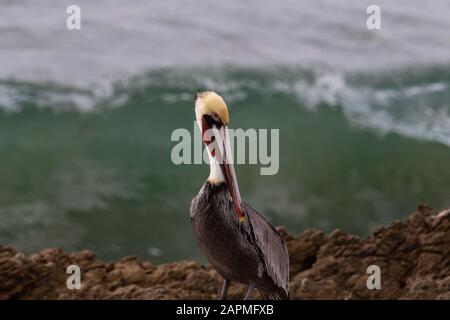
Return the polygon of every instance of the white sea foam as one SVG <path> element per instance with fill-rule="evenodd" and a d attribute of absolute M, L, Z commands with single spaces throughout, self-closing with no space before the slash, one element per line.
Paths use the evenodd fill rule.
<path fill-rule="evenodd" d="M 278 69 L 259 74 L 255 73 L 242 77 L 231 75 L 225 70 L 220 68 L 211 74 L 202 69 L 180 72 L 176 71 L 162 79 L 152 74 L 146 74 L 123 83 L 120 94 L 114 92 L 112 86 L 96 88 L 89 91 L 71 90 L 67 91 L 41 88 L 32 92 L 22 86 L 7 84 L 0 84 L 0 109 L 7 111 L 18 111 L 23 103 L 31 102 L 39 108 L 50 108 L 56 112 L 74 111 L 83 113 L 95 111 L 100 102 L 110 108 L 126 106 L 129 90 L 139 90 L 144 91 L 158 88 L 155 92 L 149 94 L 152 99 L 159 99 L 165 103 L 191 103 L 193 93 L 199 88 L 213 88 L 224 94 L 230 103 L 238 103 L 256 95 L 269 96 L 275 94 L 295 95 L 300 106 L 313 111 L 321 104 L 332 108 L 340 108 L 349 121 L 353 125 L 374 130 L 381 134 L 394 133 L 421 140 L 434 141 L 450 145 L 450 103 L 449 99 L 450 85 L 447 80 L 438 78 L 432 83 L 421 83 L 420 78 L 411 84 L 399 82 L 396 87 L 386 88 L 378 88 L 370 83 L 360 83 L 351 80 L 352 75 L 338 72 L 309 71 L 307 76 L 303 70 L 286 76 Z M 392 77 L 399 76 L 393 72 Z"/>
<path fill-rule="evenodd" d="M 450 101 L 440 101 L 438 105 L 433 105 L 433 100 L 429 98 L 429 94 L 449 92 L 450 88 L 448 84 L 439 82 L 429 84 L 406 86 L 402 88 L 383 90 L 370 87 L 349 85 L 343 76 L 339 74 L 327 74 L 320 77 L 313 83 L 302 81 L 297 82 L 292 88 L 302 103 L 310 109 L 314 109 L 321 104 L 340 107 L 349 121 L 360 127 L 374 129 L 381 134 L 394 133 L 420 140 L 433 141 L 439 142 L 450 146 Z"/>

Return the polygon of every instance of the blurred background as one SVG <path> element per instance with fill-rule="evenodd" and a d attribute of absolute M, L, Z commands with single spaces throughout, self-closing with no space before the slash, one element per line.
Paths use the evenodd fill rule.
<path fill-rule="evenodd" d="M 420 1 L 352 0 L 341 3 L 331 0 L 238 1 L 186 0 L 119 1 L 107 0 L 2 0 L 0 7 L 0 242 L 28 253 L 49 247 L 61 247 L 67 251 L 91 249 L 102 259 L 113 259 L 133 254 L 158 263 L 190 258 L 204 261 L 193 240 L 189 215 L 190 202 L 208 176 L 208 165 L 174 165 L 171 161 L 171 132 L 178 127 L 192 131 L 194 118 L 193 93 L 200 90 L 217 90 L 228 102 L 232 128 L 280 128 L 280 170 L 276 176 L 260 176 L 258 165 L 238 165 L 236 169 L 243 199 L 261 212 L 275 225 L 285 225 L 294 236 L 307 228 L 319 228 L 327 232 L 337 227 L 363 237 L 379 225 L 404 218 L 422 201 L 440 209 L 450 204 L 450 4 L 447 0 Z M 66 9 L 71 3 L 81 7 L 81 30 L 68 30 Z M 368 30 L 366 9 L 372 3 L 381 7 L 381 30 Z"/>

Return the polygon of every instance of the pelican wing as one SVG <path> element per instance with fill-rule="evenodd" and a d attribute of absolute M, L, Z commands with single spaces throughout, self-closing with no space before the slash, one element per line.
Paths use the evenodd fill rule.
<path fill-rule="evenodd" d="M 246 214 L 248 218 L 250 227 L 254 237 L 255 243 L 261 251 L 264 261 L 267 273 L 277 286 L 283 289 L 288 294 L 289 268 L 289 257 L 287 248 L 281 236 L 277 230 L 262 216 L 254 209 L 250 206 L 244 203 L 243 206 Z"/>

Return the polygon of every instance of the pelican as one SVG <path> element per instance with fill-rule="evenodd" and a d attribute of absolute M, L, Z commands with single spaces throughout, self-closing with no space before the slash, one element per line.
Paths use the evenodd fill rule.
<path fill-rule="evenodd" d="M 231 280 L 249 285 L 243 300 L 249 299 L 254 288 L 258 289 L 263 299 L 289 299 L 288 287 L 289 269 L 289 260 L 287 248 L 280 234 L 267 220 L 248 204 L 242 202 L 232 160 L 228 130 L 229 116 L 226 104 L 221 96 L 214 92 L 208 91 L 195 94 L 195 114 L 209 158 L 210 166 L 210 175 L 191 204 L 190 213 L 194 236 L 200 249 L 211 264 L 223 278 L 223 284 L 219 299 L 226 299 Z"/>

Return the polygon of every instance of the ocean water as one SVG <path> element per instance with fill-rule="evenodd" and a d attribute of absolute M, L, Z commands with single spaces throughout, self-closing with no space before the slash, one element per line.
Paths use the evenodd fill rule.
<path fill-rule="evenodd" d="M 425 5 L 420 1 L 376 1 L 382 12 L 382 30 L 366 29 L 366 11 L 369 1 L 245 1 L 137 1 L 78 0 L 82 15 L 82 30 L 70 31 L 65 28 L 66 8 L 73 1 L 16 0 L 0 2 L 0 209 L 0 242 L 28 252 L 50 247 L 61 247 L 68 251 L 89 249 L 105 260 L 133 254 L 159 263 L 186 258 L 204 261 L 193 240 L 189 216 L 190 203 L 209 173 L 208 165 L 174 165 L 171 160 L 173 129 L 185 128 L 192 132 L 194 117 L 193 93 L 200 90 L 217 90 L 228 102 L 232 128 L 253 128 L 280 129 L 280 167 L 277 175 L 260 176 L 260 165 L 237 165 L 236 169 L 243 199 L 262 213 L 275 225 L 286 225 L 294 235 L 309 227 L 328 231 L 337 228 L 363 236 L 378 226 L 407 216 L 420 203 L 428 203 L 439 209 L 450 206 L 450 2 L 435 0 Z"/>

